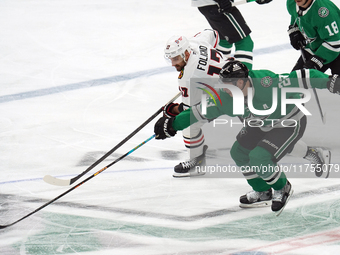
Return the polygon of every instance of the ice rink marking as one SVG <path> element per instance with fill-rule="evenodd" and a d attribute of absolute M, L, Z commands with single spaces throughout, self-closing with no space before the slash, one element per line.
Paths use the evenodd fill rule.
<path fill-rule="evenodd" d="M 44 96 L 63 92 L 94 87 L 99 86 L 130 80 L 138 78 L 145 76 L 150 76 L 170 72 L 175 72 L 174 68 L 170 66 L 163 67 L 157 68 L 120 75 L 86 81 L 59 86 L 29 91 L 15 94 L 7 95 L 0 96 L 0 103 L 3 103 L 31 98 Z M 289 49 L 292 47 L 288 44 L 283 44 L 255 50 L 254 51 L 254 55 L 262 55 Z"/>

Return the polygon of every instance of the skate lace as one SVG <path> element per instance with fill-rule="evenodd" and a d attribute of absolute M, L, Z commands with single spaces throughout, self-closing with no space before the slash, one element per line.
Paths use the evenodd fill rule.
<path fill-rule="evenodd" d="M 195 157 L 195 159 L 183 162 L 181 162 L 183 168 L 185 169 L 193 167 L 196 165 L 197 160 Z"/>
<path fill-rule="evenodd" d="M 252 191 L 248 192 L 246 195 L 248 200 L 251 201 L 255 201 L 260 198 L 260 194 L 261 196 L 260 192 Z"/>
<path fill-rule="evenodd" d="M 285 194 L 286 193 L 288 193 L 291 188 L 291 184 L 287 181 L 287 184 L 280 190 L 274 190 L 274 192 L 272 200 L 275 201 L 282 201 Z"/>
<path fill-rule="evenodd" d="M 246 195 L 248 201 L 252 203 L 266 200 L 270 200 L 272 197 L 272 192 L 271 190 L 260 192 L 255 191 L 253 190 L 254 191 L 249 191 Z"/>
<path fill-rule="evenodd" d="M 315 164 L 323 164 L 322 160 L 321 159 L 317 153 L 314 149 L 310 149 L 308 152 L 306 157 L 305 158 Z"/>
<path fill-rule="evenodd" d="M 285 191 L 284 187 L 283 189 L 279 190 L 275 190 L 273 196 L 273 201 L 281 201 L 283 197 L 283 195 Z"/>

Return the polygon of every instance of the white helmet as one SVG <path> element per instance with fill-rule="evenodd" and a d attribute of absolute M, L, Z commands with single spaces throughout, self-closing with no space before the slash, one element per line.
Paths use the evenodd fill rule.
<path fill-rule="evenodd" d="M 166 46 L 164 51 L 165 53 L 165 58 L 169 59 L 180 55 L 183 58 L 185 58 L 185 54 L 184 54 L 186 50 L 190 50 L 190 47 L 189 42 L 187 38 L 183 36 L 173 36 L 167 41 Z"/>

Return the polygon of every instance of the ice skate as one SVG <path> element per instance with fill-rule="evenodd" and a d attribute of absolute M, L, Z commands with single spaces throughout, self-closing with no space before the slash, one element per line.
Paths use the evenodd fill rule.
<path fill-rule="evenodd" d="M 254 190 L 249 192 L 246 194 L 240 197 L 240 207 L 243 208 L 247 208 L 262 207 L 271 205 L 272 193 L 272 189 L 269 189 L 269 190 L 261 192 L 254 191 Z"/>
<path fill-rule="evenodd" d="M 272 205 L 271 207 L 272 211 L 276 213 L 276 216 L 279 216 L 285 207 L 288 202 L 290 198 L 293 193 L 293 190 L 291 185 L 289 181 L 287 179 L 287 182 L 285 186 L 280 190 L 274 190 L 274 192 L 272 200 Z"/>
<path fill-rule="evenodd" d="M 321 177 L 328 178 L 330 169 L 329 164 L 330 164 L 331 156 L 331 151 L 320 147 L 308 147 L 308 150 L 306 155 L 304 158 L 311 162 L 312 169 L 314 169 L 315 174 L 317 177 Z"/>
<path fill-rule="evenodd" d="M 179 178 L 184 177 L 196 176 L 205 174 L 205 172 L 200 171 L 198 166 L 204 166 L 205 164 L 205 154 L 208 147 L 207 145 L 204 145 L 203 149 L 203 153 L 199 156 L 194 158 L 187 161 L 182 162 L 175 166 L 174 169 L 173 177 Z"/>

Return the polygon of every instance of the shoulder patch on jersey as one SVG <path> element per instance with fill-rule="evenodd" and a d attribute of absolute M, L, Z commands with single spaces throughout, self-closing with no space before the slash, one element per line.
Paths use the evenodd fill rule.
<path fill-rule="evenodd" d="M 183 76 L 184 72 L 183 68 L 180 72 L 179 77 L 178 75 L 178 79 L 181 79 Z"/>
<path fill-rule="evenodd" d="M 271 86 L 273 82 L 272 78 L 269 76 L 267 76 L 261 79 L 261 84 L 263 87 L 267 87 L 266 88 Z"/>
<path fill-rule="evenodd" d="M 328 16 L 329 14 L 329 10 L 325 7 L 320 7 L 318 11 L 318 15 L 322 18 L 324 18 Z"/>

